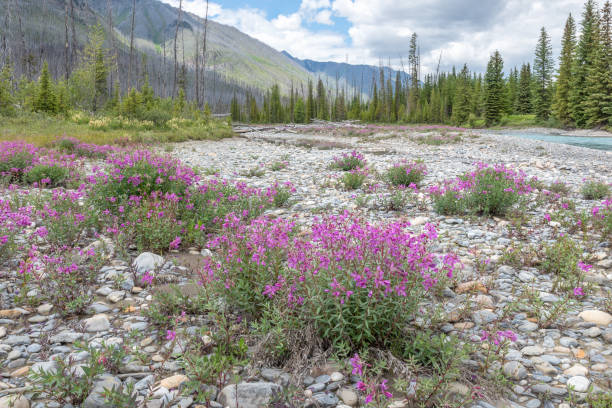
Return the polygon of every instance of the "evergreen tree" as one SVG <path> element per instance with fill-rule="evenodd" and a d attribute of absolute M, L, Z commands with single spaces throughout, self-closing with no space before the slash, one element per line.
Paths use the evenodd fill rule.
<path fill-rule="evenodd" d="M 453 122 L 458 125 L 462 125 L 468 121 L 471 109 L 471 93 L 470 74 L 466 63 L 463 67 L 459 75 L 456 90 L 456 94 L 454 100 L 455 102 L 453 106 Z"/>
<path fill-rule="evenodd" d="M 536 86 L 535 103 L 535 109 L 536 117 L 541 120 L 546 120 L 549 118 L 551 109 L 551 93 L 553 66 L 552 48 L 550 43 L 550 39 L 544 27 L 542 27 L 540 37 L 535 51 L 534 72 L 534 78 Z"/>
<path fill-rule="evenodd" d="M 231 120 L 237 122 L 241 120 L 240 110 L 240 106 L 235 92 L 234 93 L 230 104 Z"/>
<path fill-rule="evenodd" d="M 611 9 L 609 1 L 604 5 L 599 23 L 600 29 L 598 39 L 598 45 L 594 57 L 594 61 L 588 73 L 586 83 L 589 97 L 585 103 L 586 126 L 591 127 L 597 127 L 606 125 L 611 123 L 612 115 L 612 34 Z"/>
<path fill-rule="evenodd" d="M 298 97 L 295 106 L 294 119 L 296 123 L 306 123 L 306 113 L 303 99 L 300 97 Z"/>
<path fill-rule="evenodd" d="M 311 80 L 309 80 L 308 83 L 308 94 L 306 104 L 306 123 L 309 123 L 315 116 L 314 96 L 313 95 L 313 85 Z"/>
<path fill-rule="evenodd" d="M 518 71 L 516 67 L 510 71 L 510 74 L 508 79 L 507 88 L 506 108 L 505 110 L 506 114 L 510 115 L 515 113 L 517 108 L 518 92 Z"/>
<path fill-rule="evenodd" d="M 504 85 L 503 74 L 503 60 L 498 50 L 489 59 L 485 79 L 485 122 L 488 127 L 499 123 L 501 119 L 503 110 Z"/>
<path fill-rule="evenodd" d="M 273 123 L 280 123 L 284 121 L 283 118 L 282 109 L 279 86 L 276 83 L 272 88 L 270 99 L 270 121 Z"/>
<path fill-rule="evenodd" d="M 12 115 L 14 112 L 14 108 L 13 87 L 12 79 L 13 75 L 11 64 L 8 61 L 0 72 L 0 114 L 7 115 Z"/>
<path fill-rule="evenodd" d="M 50 77 L 48 64 L 45 60 L 39 80 L 38 94 L 34 103 L 34 110 L 47 113 L 54 114 L 57 112 L 57 104 Z"/>
<path fill-rule="evenodd" d="M 517 110 L 519 114 L 530 114 L 532 110 L 531 73 L 531 69 L 529 64 L 523 64 L 521 68 L 519 83 L 518 95 L 517 104 Z"/>
<path fill-rule="evenodd" d="M 567 126 L 571 121 L 571 114 L 569 106 L 569 101 L 570 89 L 572 78 L 572 68 L 574 63 L 576 43 L 576 28 L 574 20 L 571 13 L 566 22 L 562 42 L 562 48 L 560 58 L 560 63 L 556 85 L 556 90 L 553 109 L 557 118 Z"/>
<path fill-rule="evenodd" d="M 580 39 L 577 45 L 576 54 L 573 65 L 569 100 L 569 104 L 572 117 L 577 126 L 583 127 L 587 124 L 586 103 L 590 96 L 587 84 L 587 77 L 595 62 L 599 44 L 598 38 L 599 36 L 598 14 L 596 8 L 595 0 L 587 0 L 581 23 L 581 32 Z"/>
<path fill-rule="evenodd" d="M 326 90 L 322 80 L 319 78 L 317 85 L 316 108 L 316 118 L 323 120 L 328 120 L 329 116 L 328 112 L 329 108 L 327 99 Z"/>
<path fill-rule="evenodd" d="M 104 48 L 100 47 L 95 50 L 95 60 L 93 69 L 94 71 L 94 87 L 93 110 L 96 111 L 100 108 L 103 107 L 108 96 L 108 86 L 107 82 L 108 72 L 107 62 L 105 60 L 105 53 Z"/>

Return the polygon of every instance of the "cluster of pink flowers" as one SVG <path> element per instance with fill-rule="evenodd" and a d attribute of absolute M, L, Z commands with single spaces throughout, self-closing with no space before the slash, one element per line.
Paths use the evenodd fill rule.
<path fill-rule="evenodd" d="M 350 360 L 352 367 L 352 374 L 360 377 L 360 378 L 355 387 L 362 393 L 366 395 L 364 401 L 366 405 L 383 396 L 387 399 L 393 398 L 392 394 L 389 390 L 386 379 L 382 379 L 380 382 L 367 379 L 367 363 L 362 362 L 358 354 L 355 354 Z"/>
<path fill-rule="evenodd" d="M 534 191 L 528 180 L 526 174 L 522 171 L 518 171 L 504 165 L 500 164 L 491 167 L 487 164 L 483 163 L 476 163 L 477 169 L 463 176 L 450 180 L 446 180 L 442 186 L 432 186 L 429 190 L 430 194 L 435 195 L 442 195 L 449 191 L 455 193 L 456 198 L 462 198 L 469 193 L 481 194 L 485 195 L 490 191 L 486 190 L 492 186 L 483 183 L 487 176 L 492 176 L 495 181 L 503 182 L 508 185 L 504 189 L 505 193 L 524 195 Z"/>
<path fill-rule="evenodd" d="M 112 153 L 117 153 L 123 150 L 121 147 L 113 145 L 100 145 L 83 142 L 76 138 L 64 136 L 56 141 L 56 143 L 60 148 L 62 150 L 66 151 L 79 157 L 98 158 L 103 158 Z"/>
<path fill-rule="evenodd" d="M 34 166 L 41 165 L 50 167 L 55 166 L 68 169 L 72 178 L 78 178 L 81 163 L 76 159 L 75 155 L 65 155 L 61 154 L 56 151 L 37 147 L 31 144 L 20 141 L 8 141 L 0 143 L 0 175 L 15 180 L 19 181 L 32 170 Z M 45 180 L 42 180 L 42 184 L 45 185 Z"/>
<path fill-rule="evenodd" d="M 455 255 L 449 254 L 440 259 L 427 251 L 427 244 L 438 236 L 434 226 L 428 224 L 422 234 L 414 236 L 405 230 L 409 223 L 398 222 L 381 225 L 372 225 L 349 213 L 345 214 L 328 216 L 315 222 L 311 232 L 293 240 L 289 238 L 294 227 L 293 222 L 277 219 L 259 218 L 245 224 L 238 215 L 230 214 L 223 223 L 221 234 L 209 242 L 209 248 L 219 251 L 222 255 L 220 262 L 207 261 L 202 273 L 201 283 L 207 285 L 214 281 L 221 282 L 229 289 L 235 285 L 236 275 L 259 266 L 265 266 L 270 280 L 261 292 L 270 298 L 281 296 L 290 308 L 302 305 L 317 296 L 332 296 L 342 305 L 353 296 L 362 296 L 373 300 L 390 297 L 404 299 L 426 292 L 438 283 L 441 275 L 451 277 L 459 262 Z"/>

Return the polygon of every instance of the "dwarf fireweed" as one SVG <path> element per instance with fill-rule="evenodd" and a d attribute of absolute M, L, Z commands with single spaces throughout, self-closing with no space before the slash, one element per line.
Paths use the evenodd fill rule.
<path fill-rule="evenodd" d="M 418 161 L 409 163 L 405 160 L 395 164 L 387 170 L 386 177 L 389 183 L 394 186 L 398 186 L 407 187 L 411 185 L 418 185 L 423 179 L 427 172 L 426 164 Z"/>
<path fill-rule="evenodd" d="M 436 211 L 444 215 L 461 214 L 467 211 L 480 215 L 493 216 L 503 215 L 525 195 L 534 190 L 526 179 L 526 173 L 502 165 L 490 166 L 478 162 L 476 170 L 452 180 L 447 180 L 440 186 L 431 187 L 429 192 L 433 199 Z"/>
<path fill-rule="evenodd" d="M 254 314 L 268 302 L 290 312 L 300 320 L 313 323 L 322 337 L 329 340 L 341 354 L 368 345 L 387 345 L 416 313 L 418 306 L 442 280 L 452 276 L 459 260 L 453 254 L 438 258 L 427 250 L 428 244 L 437 237 L 434 226 L 428 225 L 421 235 L 413 235 L 405 230 L 409 223 L 398 222 L 378 225 L 372 225 L 349 213 L 317 219 L 308 234 L 291 238 L 295 225 L 288 221 L 259 218 L 245 224 L 238 216 L 232 215 L 225 220 L 220 236 L 210 242 L 209 247 L 219 253 L 219 259 L 208 260 L 201 274 L 201 284 L 224 293 L 229 303 Z"/>
<path fill-rule="evenodd" d="M 364 168 L 367 163 L 365 157 L 360 153 L 354 150 L 349 153 L 344 153 L 340 156 L 334 157 L 332 167 L 337 168 L 344 171 L 350 171 L 359 168 Z"/>

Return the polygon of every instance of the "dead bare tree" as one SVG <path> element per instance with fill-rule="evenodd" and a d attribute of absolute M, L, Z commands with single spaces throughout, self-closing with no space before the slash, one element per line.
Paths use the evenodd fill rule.
<path fill-rule="evenodd" d="M 69 78 L 70 74 L 70 46 L 69 39 L 68 16 L 68 7 L 69 7 L 68 3 L 66 3 L 65 8 L 65 45 L 64 49 L 65 57 L 65 76 L 66 80 Z"/>
<path fill-rule="evenodd" d="M 7 37 L 10 32 L 10 28 L 11 14 L 10 3 L 8 0 L 6 3 L 6 9 L 4 21 L 4 28 L 2 31 L 2 41 L 3 55 L 3 59 L 2 63 L 6 63 L 10 59 L 10 55 L 11 49 L 9 46 L 8 41 L 9 41 Z"/>
<path fill-rule="evenodd" d="M 120 86 L 119 67 L 118 62 L 119 56 L 118 58 L 118 53 L 117 48 L 115 42 L 114 28 L 113 23 L 112 4 L 111 0 L 107 0 L 108 14 L 108 22 L 110 39 L 111 43 L 111 47 L 114 58 L 115 71 L 116 77 L 116 81 L 119 82 L 119 88 Z M 113 77 L 113 72 L 111 71 L 110 79 L 110 83 L 111 87 L 114 86 Z"/>
<path fill-rule="evenodd" d="M 206 82 L 205 78 L 206 74 L 206 66 L 207 58 L 206 54 L 207 50 L 207 36 L 208 20 L 209 4 L 208 0 L 206 2 L 206 8 L 204 24 L 203 38 L 202 61 L 202 103 L 199 108 L 203 108 L 205 97 L 205 86 Z"/>
<path fill-rule="evenodd" d="M 177 52 L 177 42 L 178 38 L 179 26 L 181 24 L 182 12 L 182 0 L 179 0 L 179 11 L 178 18 L 176 23 L 176 27 L 174 41 L 174 74 L 173 83 L 172 98 L 174 98 L 176 94 L 177 76 L 178 67 Z"/>
<path fill-rule="evenodd" d="M 167 40 L 165 32 L 164 32 L 163 53 L 163 77 L 162 75 L 163 80 L 162 85 L 162 94 L 165 98 L 166 96 L 166 48 L 166 44 Z"/>
<path fill-rule="evenodd" d="M 136 4 L 136 0 L 133 0 L 132 10 L 131 23 L 130 46 L 129 64 L 128 73 L 128 84 L 127 88 L 130 89 L 132 86 L 132 75 L 133 65 L 134 43 L 134 32 L 135 20 Z"/>
<path fill-rule="evenodd" d="M 74 66 L 76 59 L 77 40 L 76 35 L 75 22 L 74 5 L 73 0 L 70 0 L 70 4 L 71 26 L 71 30 L 72 40 L 71 49 L 70 62 L 71 66 Z"/>
<path fill-rule="evenodd" d="M 195 46 L 195 86 L 196 100 L 196 104 L 199 108 L 200 104 L 200 94 L 199 90 L 200 88 L 199 73 L 200 75 L 199 62 L 200 58 L 199 51 L 199 36 L 195 36 L 196 41 Z"/>

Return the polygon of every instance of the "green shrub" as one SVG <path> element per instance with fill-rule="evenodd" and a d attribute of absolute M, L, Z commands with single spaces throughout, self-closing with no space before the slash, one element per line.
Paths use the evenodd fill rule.
<path fill-rule="evenodd" d="M 581 191 L 584 199 L 589 200 L 602 200 L 610 195 L 610 186 L 602 182 L 591 181 L 587 183 L 582 187 Z"/>
<path fill-rule="evenodd" d="M 418 162 L 410 163 L 412 164 L 402 163 L 397 164 L 387 170 L 386 178 L 391 185 L 408 187 L 412 185 L 418 186 L 425 176 L 426 168 L 422 162 Z"/>
<path fill-rule="evenodd" d="M 532 191 L 532 187 L 526 182 L 524 173 L 507 168 L 502 165 L 492 168 L 480 164 L 478 170 L 460 177 L 453 181 L 448 182 L 442 187 L 433 187 L 429 190 L 433 198 L 436 211 L 443 215 L 460 214 L 466 211 L 479 215 L 490 216 L 504 216 L 516 204 L 520 202 L 523 195 Z"/>
<path fill-rule="evenodd" d="M 367 171 L 359 169 L 350 171 L 344 174 L 341 180 L 344 186 L 347 190 L 355 190 L 361 187 L 367 177 Z"/>
<path fill-rule="evenodd" d="M 563 236 L 552 243 L 545 246 L 543 252 L 541 267 L 542 271 L 548 273 L 555 275 L 557 280 L 555 285 L 556 287 L 573 288 L 578 286 L 581 279 L 581 272 L 579 267 L 579 263 L 582 255 L 582 251 L 580 247 L 573 239 L 568 236 Z"/>
<path fill-rule="evenodd" d="M 338 157 L 334 157 L 334 161 L 331 167 L 345 171 L 350 171 L 361 168 L 364 168 L 366 164 L 366 160 L 362 154 L 356 151 L 352 151 L 351 153 L 345 153 Z"/>
<path fill-rule="evenodd" d="M 44 185 L 52 187 L 60 186 L 64 186 L 70 175 L 69 169 L 57 164 L 49 165 L 42 164 L 33 166 L 25 175 L 25 180 L 28 184 L 39 183 L 44 180 Z"/>

